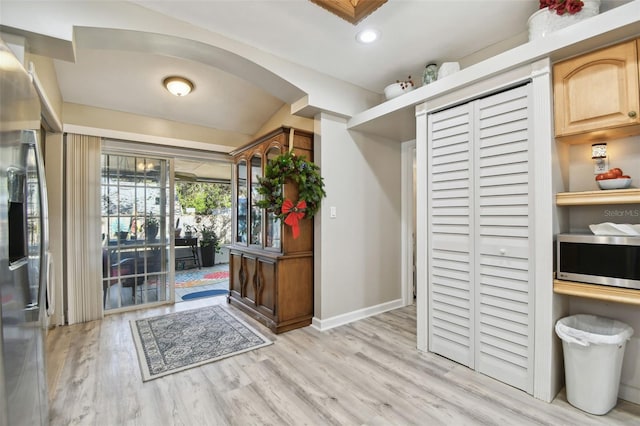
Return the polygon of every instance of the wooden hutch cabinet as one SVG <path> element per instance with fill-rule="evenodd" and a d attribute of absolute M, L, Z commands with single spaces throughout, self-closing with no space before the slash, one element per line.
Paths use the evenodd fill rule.
<path fill-rule="evenodd" d="M 258 177 L 263 176 L 268 161 L 287 151 L 291 142 L 294 146 L 293 151 L 297 156 L 304 156 L 308 160 L 313 161 L 313 134 L 286 127 L 282 127 L 232 152 L 233 160 L 233 241 L 230 247 L 230 292 L 228 298 L 229 303 L 242 309 L 277 333 L 309 325 L 313 316 L 313 219 L 300 220 L 300 235 L 294 240 L 290 227 L 283 224 L 277 217 L 256 205 L 260 196 L 257 191 Z M 284 198 L 295 202 L 297 198 L 297 187 L 287 182 L 284 186 Z"/>

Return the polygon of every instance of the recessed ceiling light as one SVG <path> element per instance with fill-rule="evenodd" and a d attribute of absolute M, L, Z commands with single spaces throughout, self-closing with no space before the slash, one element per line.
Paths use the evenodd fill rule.
<path fill-rule="evenodd" d="M 379 31 L 372 29 L 364 29 L 356 34 L 356 39 L 358 42 L 367 44 L 371 43 L 375 41 L 379 38 L 380 34 Z"/>
<path fill-rule="evenodd" d="M 191 92 L 194 87 L 193 83 L 189 80 L 185 78 L 176 76 L 172 76 L 164 79 L 163 83 L 166 89 L 172 94 L 176 96 L 185 96 Z"/>

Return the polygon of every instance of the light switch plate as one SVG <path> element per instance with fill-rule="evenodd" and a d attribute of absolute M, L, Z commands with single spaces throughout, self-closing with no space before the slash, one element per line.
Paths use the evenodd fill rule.
<path fill-rule="evenodd" d="M 336 208 L 335 206 L 331 206 L 330 209 L 330 218 L 336 218 L 337 216 Z"/>
<path fill-rule="evenodd" d="M 608 158 L 606 158 L 601 162 L 594 162 L 594 174 L 598 174 L 607 172 L 609 169 L 609 163 Z"/>

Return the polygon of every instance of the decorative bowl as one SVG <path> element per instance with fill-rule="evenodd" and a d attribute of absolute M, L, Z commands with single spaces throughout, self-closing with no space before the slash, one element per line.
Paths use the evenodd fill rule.
<path fill-rule="evenodd" d="M 414 89 L 414 86 L 409 84 L 403 90 L 401 83 L 393 83 L 384 88 L 384 92 L 386 99 L 389 100 Z"/>
<path fill-rule="evenodd" d="M 549 36 L 552 32 L 566 27 L 590 17 L 599 14 L 601 0 L 583 0 L 583 9 L 574 14 L 567 13 L 560 15 L 546 8 L 541 9 L 532 14 L 528 20 L 529 41 Z"/>
<path fill-rule="evenodd" d="M 632 179 L 628 178 L 618 178 L 614 179 L 606 179 L 597 181 L 598 185 L 599 185 L 600 189 L 606 190 L 611 189 L 625 189 L 630 187 Z"/>

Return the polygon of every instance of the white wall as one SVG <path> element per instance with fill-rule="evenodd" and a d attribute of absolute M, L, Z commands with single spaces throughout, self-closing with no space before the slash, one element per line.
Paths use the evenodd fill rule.
<path fill-rule="evenodd" d="M 569 314 L 592 314 L 612 318 L 627 323 L 635 330 L 635 334 L 627 344 L 623 364 L 619 397 L 635 403 L 640 403 L 640 310 L 639 306 L 573 297 L 567 297 L 569 305 Z M 588 224 L 607 222 L 622 223 L 640 223 L 640 205 L 627 205 L 581 206 L 570 207 L 569 218 L 571 232 L 589 232 Z M 569 171 L 567 191 L 580 191 L 599 190 L 594 178 L 594 163 L 591 157 L 591 143 L 569 146 Z M 640 136 L 621 139 L 606 141 L 610 168 L 618 167 L 633 178 L 632 187 L 640 188 Z"/>
<path fill-rule="evenodd" d="M 396 141 L 391 141 L 346 130 L 346 120 L 324 113 L 316 117 L 314 155 L 314 161 L 320 166 L 327 193 L 315 222 L 315 313 L 314 324 L 322 329 L 328 328 L 401 305 L 401 144 Z M 330 207 L 336 208 L 336 218 L 329 218 Z"/>
<path fill-rule="evenodd" d="M 260 137 L 283 126 L 289 126 L 298 129 L 313 132 L 314 130 L 314 120 L 308 118 L 291 115 L 291 105 L 285 104 L 282 108 L 275 113 L 255 134 L 252 140 Z"/>
<path fill-rule="evenodd" d="M 622 223 L 640 223 L 640 205 L 626 205 L 608 206 L 587 206 L 571 207 L 570 214 L 571 232 L 589 232 L 588 224 L 607 222 Z M 632 178 L 632 187 L 640 188 L 640 136 L 620 139 L 607 141 L 607 155 L 609 162 L 609 168 L 619 167 Z M 599 189 L 595 180 L 594 167 L 594 162 L 591 158 L 591 144 L 571 145 L 569 149 L 570 155 L 569 184 L 568 191 L 598 191 Z"/>
<path fill-rule="evenodd" d="M 211 128 L 112 110 L 71 103 L 63 103 L 63 119 L 65 132 L 72 132 L 88 135 L 117 139 L 152 143 L 211 151 L 228 152 L 240 145 L 250 142 L 252 139 L 251 135 L 240 135 L 235 132 Z"/>

